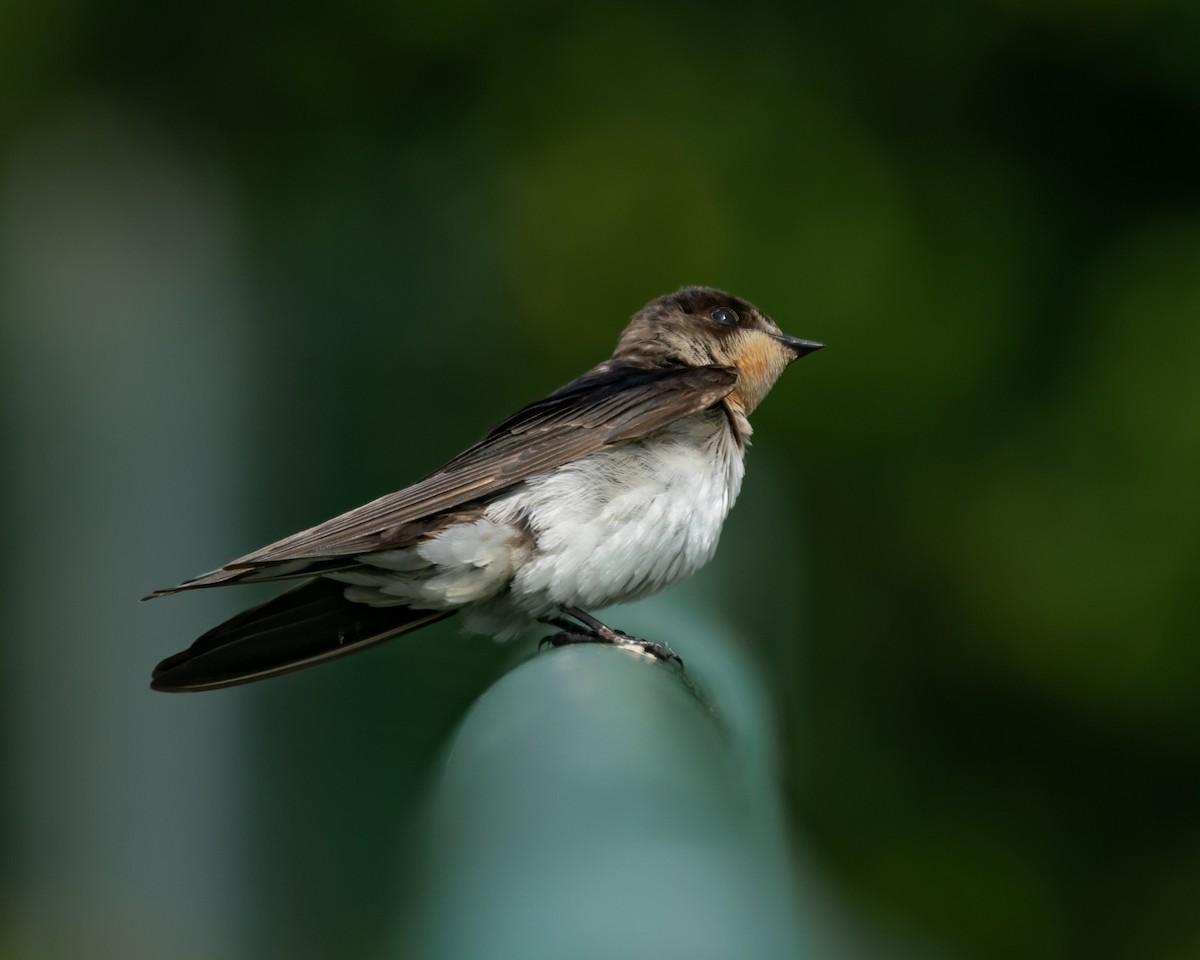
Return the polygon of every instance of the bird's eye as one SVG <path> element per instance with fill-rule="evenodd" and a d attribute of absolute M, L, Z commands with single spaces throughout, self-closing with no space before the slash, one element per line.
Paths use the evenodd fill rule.
<path fill-rule="evenodd" d="M 732 309 L 725 307 L 720 307 L 713 310 L 710 315 L 712 319 L 724 325 L 735 325 L 739 323 L 740 319 L 737 313 Z"/>

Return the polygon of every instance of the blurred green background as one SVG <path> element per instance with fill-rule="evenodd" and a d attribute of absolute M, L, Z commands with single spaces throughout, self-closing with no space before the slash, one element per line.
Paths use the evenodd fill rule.
<path fill-rule="evenodd" d="M 0 6 L 0 475 L 3 497 L 0 956 L 234 957 L 383 957 L 424 797 L 447 739 L 471 702 L 533 646 L 502 649 L 446 626 L 320 670 L 206 697 L 163 697 L 145 689 L 152 664 L 255 595 L 192 596 L 138 607 L 137 597 L 422 476 L 508 413 L 598 362 L 637 306 L 686 282 L 722 286 L 760 305 L 786 332 L 832 345 L 790 370 L 758 413 L 746 484 L 717 561 L 703 575 L 769 681 L 795 858 L 821 877 L 846 915 L 913 955 L 1167 960 L 1200 957 L 1200 150 L 1200 6 L 1189 0 L 896 4 L 496 3 L 205 4 L 5 2 Z"/>

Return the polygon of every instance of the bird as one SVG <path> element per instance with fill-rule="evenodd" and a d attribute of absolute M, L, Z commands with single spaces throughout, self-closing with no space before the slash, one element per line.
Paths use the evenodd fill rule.
<path fill-rule="evenodd" d="M 478 442 L 420 481 L 142 599 L 235 584 L 298 580 L 281 594 L 214 627 L 153 669 L 151 688 L 169 692 L 207 690 L 256 681 L 328 661 L 458 614 L 466 631 L 508 641 L 540 622 L 559 630 L 543 644 L 608 643 L 663 661 L 683 662 L 667 645 L 630 636 L 601 622 L 590 611 L 652 595 L 689 577 L 714 557 L 720 531 L 743 483 L 745 450 L 753 433 L 748 419 L 789 364 L 825 345 L 784 335 L 773 320 L 747 301 L 712 287 L 687 286 L 647 303 L 626 325 L 610 358 L 499 423 Z"/>

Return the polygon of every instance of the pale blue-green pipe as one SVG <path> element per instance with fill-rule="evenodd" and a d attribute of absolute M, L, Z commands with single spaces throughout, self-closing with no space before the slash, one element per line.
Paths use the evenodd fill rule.
<path fill-rule="evenodd" d="M 431 788 L 423 848 L 412 882 L 420 892 L 401 921 L 396 956 L 446 960 L 670 960 L 746 960 L 841 956 L 822 917 L 824 899 L 790 852 L 777 779 L 768 699 L 747 655 L 722 626 L 676 596 L 605 617 L 648 638 L 686 637 L 687 672 L 619 649 L 590 645 L 547 650 L 512 670 L 479 699 L 448 746 L 440 775 Z"/>

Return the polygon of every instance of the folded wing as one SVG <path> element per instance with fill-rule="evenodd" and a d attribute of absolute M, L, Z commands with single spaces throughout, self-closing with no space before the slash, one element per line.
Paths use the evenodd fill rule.
<path fill-rule="evenodd" d="M 616 443 L 642 438 L 687 415 L 705 410 L 721 400 L 735 386 L 736 374 L 726 367 L 641 368 L 609 362 L 506 419 L 475 445 L 421 481 L 234 560 L 223 567 L 172 587 L 156 591 L 151 596 L 232 583 L 303 577 L 353 566 L 355 555 L 407 546 L 430 527 L 430 518 L 495 496 L 521 481 Z"/>

